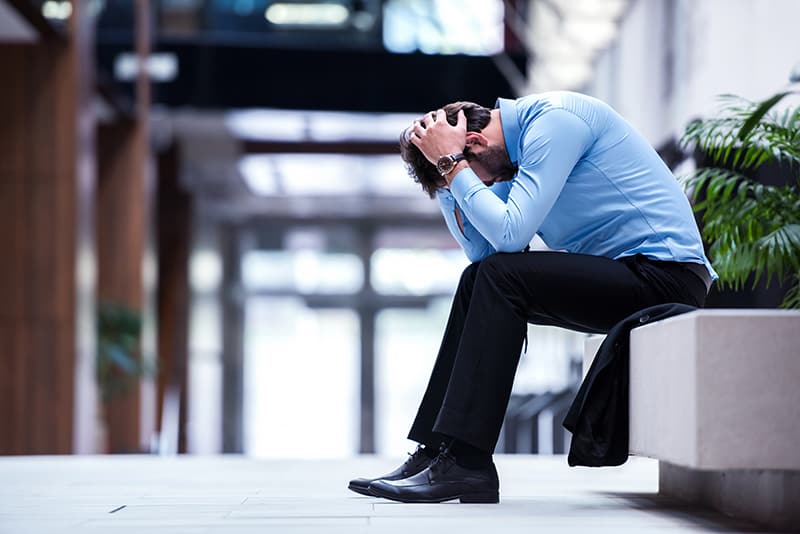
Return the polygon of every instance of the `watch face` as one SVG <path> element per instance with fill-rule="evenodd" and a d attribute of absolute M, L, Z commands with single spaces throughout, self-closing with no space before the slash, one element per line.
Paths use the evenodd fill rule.
<path fill-rule="evenodd" d="M 437 162 L 437 169 L 440 174 L 444 175 L 450 172 L 453 168 L 455 164 L 451 156 L 447 155 L 441 157 Z"/>
<path fill-rule="evenodd" d="M 462 153 L 454 153 L 452 154 L 444 155 L 437 160 L 436 166 L 437 170 L 441 175 L 445 175 L 451 172 L 455 167 L 457 162 L 467 159 Z"/>

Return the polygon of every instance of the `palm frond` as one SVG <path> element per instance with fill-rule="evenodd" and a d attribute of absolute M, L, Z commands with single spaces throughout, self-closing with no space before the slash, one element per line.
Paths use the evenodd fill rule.
<path fill-rule="evenodd" d="M 791 92 L 784 92 L 759 104 L 751 101 L 730 95 L 724 95 L 721 99 L 722 107 L 716 116 L 700 120 L 696 120 L 689 124 L 681 140 L 682 147 L 688 149 L 699 148 L 710 157 L 715 164 L 740 169 L 756 168 L 769 161 L 786 162 L 795 165 L 800 165 L 800 135 L 797 128 L 800 123 L 800 107 L 790 108 L 781 113 L 772 110 L 775 104 Z"/>
<path fill-rule="evenodd" d="M 788 95 L 794 93 L 791 91 L 785 91 L 772 96 L 758 105 L 758 106 L 745 121 L 738 135 L 740 140 L 744 140 L 770 110 L 781 100 Z"/>
<path fill-rule="evenodd" d="M 764 277 L 768 285 L 774 278 L 781 282 L 790 271 L 800 271 L 800 192 L 788 186 L 782 187 L 770 186 L 754 182 L 734 171 L 714 168 L 705 168 L 698 170 L 685 181 L 694 188 L 694 209 L 703 213 L 703 237 L 711 243 L 710 254 L 723 284 L 740 290 L 751 278 L 754 286 Z"/>
<path fill-rule="evenodd" d="M 785 308 L 800 309 L 800 275 L 797 275 L 794 280 L 794 284 L 787 292 L 781 305 L 781 307 Z"/>

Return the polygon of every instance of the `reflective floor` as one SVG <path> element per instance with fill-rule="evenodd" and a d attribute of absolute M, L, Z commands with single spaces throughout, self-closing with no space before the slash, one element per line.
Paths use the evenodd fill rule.
<path fill-rule="evenodd" d="M 435 532 L 480 533 L 586 532 L 597 533 L 760 532 L 757 527 L 707 511 L 697 510 L 657 497 L 657 463 L 636 457 L 623 467 L 600 469 L 569 468 L 563 456 L 498 456 L 496 461 L 501 478 L 501 503 L 496 505 L 465 505 L 456 503 L 408 505 L 359 496 L 345 489 L 349 478 L 386 472 L 400 460 L 366 456 L 343 460 L 256 460 L 235 456 L 181 457 L 0 457 L 0 533 L 195 533 L 296 532 L 321 533 L 412 533 L 435 527 Z"/>

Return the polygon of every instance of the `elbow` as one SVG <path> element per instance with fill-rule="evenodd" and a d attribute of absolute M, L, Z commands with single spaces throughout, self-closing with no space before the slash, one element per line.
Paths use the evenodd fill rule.
<path fill-rule="evenodd" d="M 521 224 L 521 217 L 513 217 L 507 213 L 503 224 L 497 226 L 487 239 L 497 252 L 506 253 L 520 252 L 528 246 L 534 234 L 529 232 L 526 225 Z"/>
<path fill-rule="evenodd" d="M 494 252 L 490 247 L 485 247 L 478 250 L 465 250 L 465 254 L 470 262 L 473 263 L 483 260 Z"/>
<path fill-rule="evenodd" d="M 530 243 L 530 239 L 524 239 L 518 236 L 505 235 L 491 242 L 497 252 L 506 253 L 520 252 L 526 248 Z"/>
<path fill-rule="evenodd" d="M 510 253 L 519 252 L 523 251 L 527 244 L 523 245 L 513 244 L 499 244 L 496 248 L 497 252 L 504 253 Z"/>

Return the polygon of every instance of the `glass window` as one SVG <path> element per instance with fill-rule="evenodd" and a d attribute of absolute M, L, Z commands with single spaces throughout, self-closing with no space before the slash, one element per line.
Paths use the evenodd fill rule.
<path fill-rule="evenodd" d="M 197 285 L 193 285 L 194 293 L 191 303 L 189 326 L 189 354 L 190 359 L 188 371 L 188 411 L 187 432 L 189 452 L 200 454 L 213 454 L 221 451 L 222 405 L 222 368 L 220 356 L 222 349 L 222 324 L 220 302 L 216 294 L 200 294 Z"/>
<path fill-rule="evenodd" d="M 379 312 L 376 318 L 376 447 L 379 454 L 387 456 L 398 457 L 413 450 L 416 445 L 405 439 L 425 390 L 429 376 L 437 355 L 450 307 L 450 298 L 436 298 L 427 309 L 389 309 Z"/>
<path fill-rule="evenodd" d="M 242 262 L 242 277 L 245 288 L 249 290 L 277 290 L 296 291 L 301 294 L 319 293 L 324 294 L 346 294 L 358 292 L 363 284 L 364 275 L 362 263 L 357 255 L 350 253 L 336 253 L 311 250 L 283 251 L 272 251 L 258 250 L 245 253 Z"/>
<path fill-rule="evenodd" d="M 521 357 L 514 384 L 513 392 L 520 394 L 534 393 L 539 394 L 549 391 L 560 391 L 572 385 L 571 367 L 573 362 L 582 360 L 583 345 L 586 335 L 582 333 L 556 327 L 528 324 L 528 344 L 527 351 Z"/>
<path fill-rule="evenodd" d="M 189 343 L 191 351 L 210 354 L 217 354 L 222 350 L 221 311 L 217 295 L 201 295 L 195 294 L 192 301 L 189 324 Z"/>
<path fill-rule="evenodd" d="M 416 199 L 422 196 L 419 185 L 413 182 L 400 158 L 396 156 L 374 156 L 331 154 L 261 154 L 245 156 L 239 161 L 238 170 L 247 187 L 254 193 L 263 196 L 322 196 L 335 197 L 361 195 L 407 196 Z"/>
<path fill-rule="evenodd" d="M 358 315 L 352 310 L 342 309 L 313 310 L 304 306 L 301 300 L 294 298 L 272 298 L 252 297 L 247 299 L 245 307 L 244 427 L 245 453 L 257 457 L 296 457 L 309 458 L 350 456 L 357 452 L 358 425 L 359 329 Z"/>
<path fill-rule="evenodd" d="M 398 53 L 409 53 L 419 51 L 426 54 L 452 54 L 491 55 L 503 51 L 504 21 L 504 9 L 502 0 L 388 0 L 384 7 L 383 27 L 384 45 L 387 50 Z"/>
<path fill-rule="evenodd" d="M 373 286 L 378 293 L 405 295 L 452 294 L 456 288 L 462 272 L 469 262 L 460 249 L 443 250 L 439 249 L 409 249 L 382 248 L 375 251 L 372 257 L 372 270 L 371 277 Z"/>

